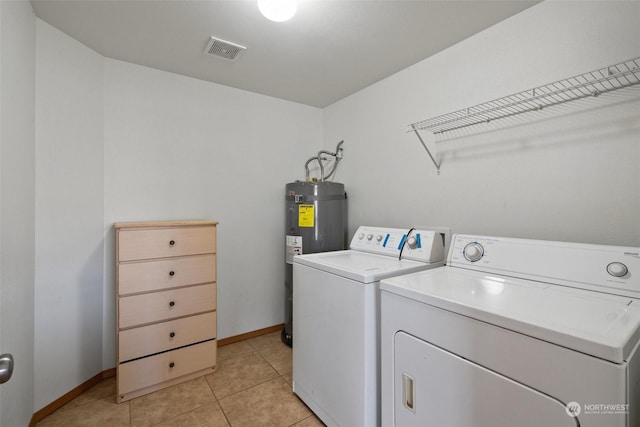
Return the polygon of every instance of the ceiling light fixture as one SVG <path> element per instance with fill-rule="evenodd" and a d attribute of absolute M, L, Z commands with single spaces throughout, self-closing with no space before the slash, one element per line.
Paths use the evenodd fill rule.
<path fill-rule="evenodd" d="M 297 0 L 258 0 L 258 7 L 261 13 L 270 20 L 277 22 L 283 22 L 290 19 L 295 15 L 297 8 Z"/>

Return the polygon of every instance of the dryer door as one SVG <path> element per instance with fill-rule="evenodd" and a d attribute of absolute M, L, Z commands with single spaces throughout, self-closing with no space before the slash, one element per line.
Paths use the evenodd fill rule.
<path fill-rule="evenodd" d="M 394 341 L 394 415 L 396 427 L 422 426 L 453 427 L 514 427 L 539 426 L 574 427 L 579 426 L 577 419 L 569 414 L 564 403 L 476 364 L 403 332 L 397 332 Z"/>

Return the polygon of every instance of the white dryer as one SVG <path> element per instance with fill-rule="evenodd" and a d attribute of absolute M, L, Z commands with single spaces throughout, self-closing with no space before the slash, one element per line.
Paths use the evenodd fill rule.
<path fill-rule="evenodd" d="M 492 427 L 535 426 L 640 427 L 640 252 L 640 248 L 605 246 L 464 235 L 455 235 L 446 267 L 381 281 L 381 316 L 382 422 L 383 426 Z"/>
<path fill-rule="evenodd" d="M 407 230 L 363 226 L 358 229 L 351 242 L 349 250 L 295 256 L 293 260 L 293 328 L 295 339 L 293 347 L 293 390 L 327 426 L 370 427 L 380 425 L 379 344 L 380 280 L 444 265 L 445 243 L 449 242 L 450 229 L 415 229 Z"/>

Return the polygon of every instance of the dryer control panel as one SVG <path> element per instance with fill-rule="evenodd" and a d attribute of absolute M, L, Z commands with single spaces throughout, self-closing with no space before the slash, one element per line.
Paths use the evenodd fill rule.
<path fill-rule="evenodd" d="M 444 261 L 445 235 L 435 230 L 413 229 L 403 229 L 360 226 L 351 240 L 350 249 L 405 259 L 431 263 Z"/>
<path fill-rule="evenodd" d="M 640 298 L 640 248 L 524 239 L 456 234 L 453 238 L 447 264 L 453 267 L 459 267 L 491 273 L 504 275 L 621 295 Z"/>

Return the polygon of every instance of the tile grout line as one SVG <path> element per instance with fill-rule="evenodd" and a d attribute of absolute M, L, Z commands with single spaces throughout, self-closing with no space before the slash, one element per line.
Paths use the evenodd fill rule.
<path fill-rule="evenodd" d="M 279 378 L 283 381 L 290 387 L 293 386 L 285 379 L 285 375 L 291 374 L 292 372 L 282 373 L 268 360 L 260 349 L 250 342 L 254 338 L 246 340 L 247 343 L 260 358 L 277 373 L 277 377 L 258 383 L 224 397 L 223 400 L 239 393 L 245 392 L 249 390 Z M 313 412 L 309 410 L 310 414 L 307 416 L 295 421 L 294 423 L 289 425 L 289 427 L 293 426 L 298 423 L 314 416 Z M 233 426 L 221 404 L 220 406 L 225 417 L 225 418 L 231 427 Z M 224 360 L 229 360 L 234 358 L 248 355 L 249 353 L 245 353 Z M 300 399 L 291 391 L 298 400 Z M 268 345 L 267 347 L 271 347 L 276 345 Z M 219 400 L 216 395 L 216 398 L 219 404 Z M 210 382 L 209 385 L 211 387 Z"/>
<path fill-rule="evenodd" d="M 219 400 L 215 394 L 212 385 L 205 376 L 205 381 L 206 381 L 209 388 L 210 389 L 216 403 L 220 409 L 228 425 L 230 426 L 232 425 L 224 409 L 220 403 Z"/>
<path fill-rule="evenodd" d="M 247 340 L 247 346 L 238 349 L 250 350 L 245 353 L 240 353 L 222 360 L 223 361 L 231 360 L 253 354 L 257 355 L 255 360 L 268 366 L 274 374 L 271 378 L 259 382 L 230 394 L 220 399 L 215 395 L 213 384 L 207 377 L 215 375 L 216 372 L 203 376 L 209 390 L 213 398 L 206 402 L 202 402 L 196 407 L 172 416 L 173 417 L 154 422 L 153 426 L 168 421 L 213 404 L 221 411 L 227 425 L 232 426 L 231 420 L 219 401 L 223 399 L 231 398 L 229 402 L 233 402 L 233 396 L 239 393 L 247 391 L 273 381 L 278 381 L 292 393 L 292 384 L 285 378 L 293 375 L 291 371 L 283 372 L 288 368 L 287 363 L 292 354 L 277 347 L 285 345 L 273 336 L 266 339 L 259 339 L 251 338 Z M 92 400 L 86 401 L 73 407 L 69 404 L 63 406 L 73 410 L 82 408 L 99 401 L 113 403 L 112 395 L 102 397 L 101 392 L 92 396 Z M 132 403 L 135 399 L 115 405 L 117 406 L 126 405 L 126 418 L 121 418 L 129 427 L 133 426 L 133 412 Z M 296 421 L 293 425 L 313 416 L 312 410 L 309 415 Z M 279 366 L 283 371 L 278 370 L 275 366 Z M 87 390 L 85 396 L 91 392 Z M 102 380 L 109 381 L 109 379 Z"/>

